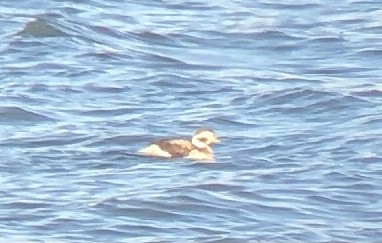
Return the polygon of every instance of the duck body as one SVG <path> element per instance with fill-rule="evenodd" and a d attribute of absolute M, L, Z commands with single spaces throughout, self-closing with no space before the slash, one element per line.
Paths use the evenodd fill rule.
<path fill-rule="evenodd" d="M 157 141 L 153 143 L 147 147 L 139 151 L 141 154 L 150 156 L 166 158 L 173 158 L 182 157 L 190 159 L 199 160 L 212 160 L 214 157 L 213 152 L 209 144 L 216 143 L 220 142 L 212 131 L 208 129 L 198 129 L 195 133 L 192 139 L 179 138 L 169 139 L 162 139 Z"/>

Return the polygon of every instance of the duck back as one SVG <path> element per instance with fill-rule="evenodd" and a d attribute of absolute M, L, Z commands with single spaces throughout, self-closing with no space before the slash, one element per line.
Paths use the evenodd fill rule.
<path fill-rule="evenodd" d="M 191 152 L 194 147 L 194 146 L 191 142 L 191 141 L 184 139 L 163 139 L 156 142 L 155 143 L 156 145 L 160 147 L 160 149 L 169 153 L 173 157 L 182 157 L 186 156 Z"/>

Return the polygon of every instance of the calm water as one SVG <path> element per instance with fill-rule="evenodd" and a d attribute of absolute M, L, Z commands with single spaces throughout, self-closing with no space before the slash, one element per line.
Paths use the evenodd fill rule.
<path fill-rule="evenodd" d="M 379 0 L 299 1 L 241 0 L 237 1 L 139 0 L 35 1 L 13 0 L 0 3 L 0 239 L 5 242 L 303 242 L 382 242 L 382 8 Z M 211 127 L 222 137 L 223 143 L 215 147 L 216 163 L 200 164 L 181 159 L 157 160 L 136 155 L 136 151 L 154 138 L 168 136 L 189 136 L 197 127 Z"/>

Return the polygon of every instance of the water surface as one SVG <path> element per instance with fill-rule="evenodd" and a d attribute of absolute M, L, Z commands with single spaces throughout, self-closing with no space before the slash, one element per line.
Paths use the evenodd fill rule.
<path fill-rule="evenodd" d="M 285 1 L 279 4 L 272 1 L 106 1 L 102 0 L 72 1 L 18 1 L 0 3 L 0 151 L 0 239 L 9 242 L 306 242 L 379 242 L 382 237 L 382 139 L 382 29 L 380 1 Z M 215 163 L 201 164 L 181 159 L 157 160 L 136 155 L 136 151 L 154 138 L 169 136 L 190 136 L 197 127 L 211 127 L 222 137 L 223 143 L 215 147 Z"/>

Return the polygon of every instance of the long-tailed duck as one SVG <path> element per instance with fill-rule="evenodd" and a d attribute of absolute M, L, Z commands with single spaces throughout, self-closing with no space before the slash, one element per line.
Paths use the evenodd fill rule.
<path fill-rule="evenodd" d="M 220 141 L 212 130 L 208 129 L 199 129 L 195 131 L 195 132 L 191 140 L 179 138 L 158 140 L 147 147 L 140 150 L 138 152 L 145 155 L 157 157 L 169 158 L 178 157 L 182 157 L 195 160 L 212 160 L 214 156 L 213 152 L 210 146 L 212 144 L 219 143 Z"/>

